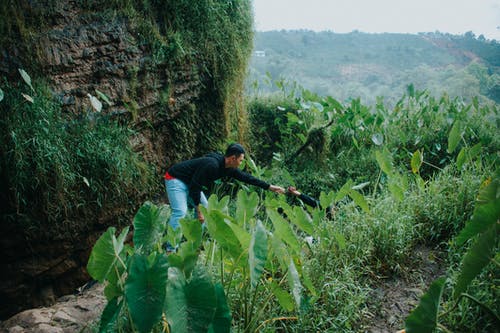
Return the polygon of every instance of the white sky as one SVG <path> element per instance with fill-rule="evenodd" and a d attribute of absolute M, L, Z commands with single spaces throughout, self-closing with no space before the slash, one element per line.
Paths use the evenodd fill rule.
<path fill-rule="evenodd" d="M 439 31 L 444 33 L 461 34 L 471 30 L 477 37 L 482 34 L 488 39 L 495 39 L 500 41 L 500 0 L 252 0 L 254 8 L 255 26 L 256 31 L 304 29 L 317 31 L 328 30 L 340 33 L 350 32 L 354 30 L 372 33 L 388 32 L 403 33 L 434 32 Z"/>

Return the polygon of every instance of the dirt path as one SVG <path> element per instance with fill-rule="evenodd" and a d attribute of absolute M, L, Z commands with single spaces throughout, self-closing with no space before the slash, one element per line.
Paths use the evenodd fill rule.
<path fill-rule="evenodd" d="M 416 260 L 415 267 L 406 276 L 395 279 L 380 279 L 378 285 L 373 288 L 370 304 L 366 319 L 368 325 L 367 332 L 374 333 L 397 332 L 404 328 L 404 321 L 408 315 L 418 304 L 421 296 L 425 293 L 432 282 L 437 278 L 445 274 L 445 269 L 442 264 L 438 251 L 424 247 L 419 247 L 414 253 Z"/>

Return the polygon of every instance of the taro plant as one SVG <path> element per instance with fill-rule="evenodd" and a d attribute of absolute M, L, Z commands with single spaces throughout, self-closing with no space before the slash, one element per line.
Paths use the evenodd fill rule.
<path fill-rule="evenodd" d="M 209 199 L 208 209 L 203 209 L 208 231 L 213 240 L 207 247 L 207 264 L 220 275 L 220 279 L 226 293 L 231 301 L 237 331 L 248 332 L 260 332 L 278 322 L 297 320 L 300 313 L 316 300 L 317 292 L 303 266 L 304 252 L 307 247 L 306 237 L 310 237 L 345 246 L 345 239 L 339 233 L 332 237 L 326 233 L 321 222 L 325 217 L 325 211 L 318 209 L 305 210 L 299 206 L 291 207 L 281 198 L 267 198 L 264 202 L 265 213 L 259 208 L 259 196 L 254 192 L 238 191 L 234 215 L 229 213 L 229 200 L 227 196 L 219 200 L 213 194 Z M 353 188 L 352 183 L 348 183 L 337 193 L 322 194 L 320 199 L 322 207 L 327 207 L 347 196 L 351 197 L 364 209 L 368 211 L 368 207 L 361 195 Z M 271 318 L 269 313 L 276 314 Z"/>
<path fill-rule="evenodd" d="M 297 315 L 315 301 L 317 293 L 309 277 L 302 266 L 306 235 L 345 247 L 345 240 L 340 233 L 331 237 L 323 229 L 321 221 L 325 218 L 325 212 L 319 209 L 305 210 L 301 207 L 291 207 L 282 199 L 266 199 L 263 210 L 257 193 L 240 190 L 237 195 L 234 214 L 229 211 L 229 195 L 219 199 L 214 195 L 209 197 L 207 209 L 202 207 L 209 236 L 203 244 L 201 225 L 194 219 L 186 218 L 181 220 L 180 233 L 166 228 L 169 209 L 146 202 L 138 211 L 133 221 L 134 227 L 133 246 L 123 244 L 129 229 L 125 228 L 116 238 L 113 226 L 97 241 L 91 254 L 87 268 L 90 275 L 101 283 L 106 283 L 105 292 L 108 302 L 101 318 L 99 332 L 117 331 L 228 332 L 231 327 L 231 307 L 235 319 L 234 326 L 240 332 L 258 332 L 278 321 L 298 320 Z M 369 211 L 366 202 L 351 183 L 347 183 L 338 193 L 321 194 L 321 206 L 327 207 L 348 195 L 365 210 Z M 161 246 L 167 241 L 179 248 L 167 256 Z M 220 282 L 214 283 L 210 273 L 220 278 Z M 283 313 L 287 314 L 270 317 L 269 313 Z M 277 207 L 282 207 L 282 213 L 278 213 Z M 281 310 L 275 311 L 278 304 Z"/>
<path fill-rule="evenodd" d="M 500 172 L 497 171 L 494 177 L 485 181 L 478 195 L 474 212 L 472 217 L 455 239 L 455 243 L 459 246 L 470 242 L 470 246 L 462 258 L 460 271 L 453 287 L 451 296 L 453 304 L 449 311 L 456 309 L 462 299 L 466 299 L 481 308 L 491 323 L 491 329 L 498 328 L 500 324 L 500 316 L 495 311 L 475 297 L 467 293 L 467 289 L 473 280 L 490 264 L 495 265 L 497 269 L 493 279 L 498 279 L 498 255 L 499 257 L 498 246 L 500 238 Z M 443 276 L 432 283 L 427 293 L 423 295 L 419 304 L 406 320 L 405 325 L 406 333 L 419 332 L 417 333 L 435 332 L 437 328 L 445 332 L 451 331 L 440 322 L 440 318 L 447 312 L 440 312 L 440 303 L 447 279 Z"/>
<path fill-rule="evenodd" d="M 214 241 L 209 244 L 207 251 L 207 264 L 220 275 L 220 279 L 226 293 L 232 300 L 234 317 L 239 319 L 234 323 L 240 332 L 257 332 L 277 321 L 297 320 L 296 314 L 306 303 L 305 293 L 307 289 L 311 295 L 317 294 L 308 277 L 303 271 L 301 265 L 301 249 L 304 244 L 298 232 L 311 236 L 314 229 L 312 217 L 298 206 L 293 210 L 283 201 L 265 200 L 266 215 L 260 216 L 259 211 L 259 198 L 255 192 L 238 191 L 234 217 L 228 214 L 229 197 L 224 197 L 219 201 L 213 194 L 209 199 L 208 209 L 204 209 L 208 232 Z M 278 304 L 287 315 L 269 318 L 269 313 L 277 313 L 274 308 Z M 277 212 L 277 206 L 283 207 L 287 218 Z"/>
<path fill-rule="evenodd" d="M 101 236 L 95 245 L 90 256 L 87 268 L 90 275 L 101 283 L 106 283 L 105 292 L 108 303 L 102 314 L 99 332 L 149 332 L 153 330 L 164 332 L 230 332 L 231 318 L 222 286 L 214 282 L 206 269 L 198 261 L 202 230 L 200 224 L 191 219 L 181 219 L 181 228 L 186 241 L 180 245 L 177 253 L 167 256 L 161 245 L 166 241 L 164 235 L 169 214 L 165 207 L 146 202 L 138 211 L 133 222 L 134 228 L 133 247 L 123 243 L 130 228 L 125 227 L 117 238 L 115 234 L 115 228 L 111 227 Z"/>

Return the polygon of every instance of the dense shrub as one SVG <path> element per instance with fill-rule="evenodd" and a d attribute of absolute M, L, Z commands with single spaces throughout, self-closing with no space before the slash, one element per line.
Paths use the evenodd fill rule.
<path fill-rule="evenodd" d="M 5 190 L 1 192 L 4 200 L 2 216 L 23 216 L 29 220 L 57 222 L 80 219 L 85 215 L 94 216 L 100 211 L 117 207 L 125 207 L 134 208 L 139 198 L 142 198 L 153 185 L 153 174 L 151 169 L 131 147 L 129 139 L 132 132 L 116 123 L 90 111 L 78 119 L 69 120 L 64 118 L 59 103 L 45 84 L 39 83 L 33 92 L 18 86 L 6 86 L 5 91 L 5 100 L 0 103 L 0 147 L 1 159 L 0 178 Z M 22 96 L 22 92 L 32 94 L 33 103 Z"/>

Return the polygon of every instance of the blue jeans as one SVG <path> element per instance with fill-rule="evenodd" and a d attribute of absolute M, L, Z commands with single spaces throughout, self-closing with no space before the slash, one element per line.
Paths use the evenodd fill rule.
<path fill-rule="evenodd" d="M 170 180 L 165 180 L 166 190 L 172 212 L 169 222 L 170 226 L 175 230 L 179 227 L 179 220 L 186 216 L 188 210 L 188 206 L 195 208 L 191 198 L 189 196 L 189 191 L 188 187 L 185 183 L 178 179 L 172 179 Z M 208 203 L 206 197 L 202 191 L 200 194 L 200 202 L 203 206 L 207 207 Z"/>

